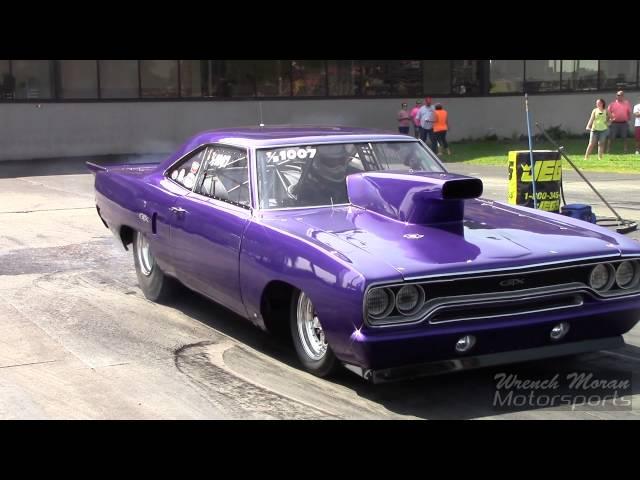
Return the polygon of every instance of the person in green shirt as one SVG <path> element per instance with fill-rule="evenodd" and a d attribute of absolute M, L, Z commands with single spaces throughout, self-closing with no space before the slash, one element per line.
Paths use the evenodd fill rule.
<path fill-rule="evenodd" d="M 590 133 L 589 143 L 584 157 L 586 161 L 597 142 L 598 146 L 598 158 L 602 161 L 602 156 L 609 129 L 610 119 L 609 113 L 606 109 L 606 104 L 603 98 L 596 101 L 596 107 L 592 111 L 588 122 L 586 128 Z"/>

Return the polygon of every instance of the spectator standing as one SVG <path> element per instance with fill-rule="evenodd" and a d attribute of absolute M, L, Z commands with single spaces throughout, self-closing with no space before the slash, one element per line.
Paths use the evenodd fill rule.
<path fill-rule="evenodd" d="M 399 133 L 403 134 L 408 135 L 409 133 L 411 122 L 411 118 L 410 114 L 407 109 L 408 107 L 407 103 L 402 103 L 401 108 L 397 115 L 398 125 L 398 129 Z"/>
<path fill-rule="evenodd" d="M 640 103 L 639 103 L 634 106 L 633 111 L 633 115 L 635 120 L 634 123 L 634 128 L 636 148 L 635 154 L 640 156 Z M 640 96 L 638 100 L 640 101 Z"/>
<path fill-rule="evenodd" d="M 446 150 L 447 154 L 451 156 L 451 151 L 449 147 L 448 143 L 446 139 L 446 135 L 448 130 L 448 112 L 444 109 L 442 105 L 438 103 L 435 106 L 435 113 L 434 111 L 435 119 L 433 129 L 435 140 L 436 147 L 441 144 L 443 150 Z"/>
<path fill-rule="evenodd" d="M 607 137 L 610 120 L 609 111 L 605 109 L 606 104 L 603 98 L 596 101 L 596 107 L 592 111 L 588 122 L 586 128 L 590 133 L 589 143 L 584 158 L 586 160 L 597 142 L 598 145 L 598 157 L 601 161 Z"/>
<path fill-rule="evenodd" d="M 431 149 L 436 153 L 437 147 L 433 134 L 433 125 L 435 118 L 434 109 L 432 106 L 432 97 L 426 97 L 424 103 L 418 112 L 417 117 L 420 123 L 421 129 L 421 140 L 428 144 Z"/>
<path fill-rule="evenodd" d="M 421 129 L 420 123 L 417 117 L 418 112 L 422 104 L 421 100 L 416 100 L 416 103 L 414 107 L 411 111 L 410 114 L 414 128 L 413 133 L 415 138 L 421 138 L 420 128 Z"/>
<path fill-rule="evenodd" d="M 616 93 L 616 100 L 611 103 L 608 109 L 611 122 L 607 152 L 610 153 L 612 144 L 614 139 L 619 136 L 624 139 L 624 153 L 627 154 L 627 139 L 629 127 L 628 123 L 631 117 L 631 109 L 630 102 L 624 98 L 624 92 L 621 90 Z"/>

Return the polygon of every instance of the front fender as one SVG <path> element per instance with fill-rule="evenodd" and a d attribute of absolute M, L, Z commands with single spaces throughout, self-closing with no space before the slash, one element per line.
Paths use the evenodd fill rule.
<path fill-rule="evenodd" d="M 248 317 L 253 321 L 264 326 L 260 308 L 262 295 L 267 285 L 274 280 L 285 282 L 306 293 L 311 299 L 321 320 L 326 337 L 336 355 L 343 361 L 348 361 L 353 358 L 350 339 L 353 332 L 360 328 L 363 322 L 362 313 L 363 296 L 367 283 L 365 278 L 353 264 L 320 246 L 260 223 L 252 222 L 245 231 L 240 256 L 240 282 L 242 294 Z M 288 321 L 288 317 L 281 320 Z"/>

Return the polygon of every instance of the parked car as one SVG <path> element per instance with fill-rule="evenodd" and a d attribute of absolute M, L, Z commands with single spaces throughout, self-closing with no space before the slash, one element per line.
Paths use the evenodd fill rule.
<path fill-rule="evenodd" d="M 640 244 L 604 228 L 572 218 L 480 198 L 483 186 L 480 179 L 452 174 L 422 142 L 408 136 L 366 129 L 339 127 L 258 127 L 210 131 L 194 136 L 162 163 L 108 166 L 88 165 L 95 175 L 95 195 L 98 215 L 126 249 L 132 246 L 137 279 L 147 299 L 162 301 L 171 293 L 176 280 L 265 329 L 288 328 L 303 368 L 318 376 L 327 376 L 341 365 L 373 382 L 620 347 L 623 335 L 640 319 Z"/>

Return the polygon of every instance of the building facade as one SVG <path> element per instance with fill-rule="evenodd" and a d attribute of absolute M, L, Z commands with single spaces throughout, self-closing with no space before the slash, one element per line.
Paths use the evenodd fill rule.
<path fill-rule="evenodd" d="M 450 114 L 450 140 L 496 135 L 509 138 L 526 132 L 523 93 L 529 93 L 533 120 L 577 132 L 583 131 L 596 97 L 611 101 L 615 90 L 624 89 L 631 103 L 638 103 L 639 62 L 635 60 L 246 60 L 0 60 L 0 160 L 112 154 L 162 153 L 171 151 L 188 136 L 206 129 L 243 125 L 300 123 L 352 125 L 388 129 L 396 129 L 395 115 L 403 101 L 413 105 L 417 99 L 429 96 L 444 104 Z"/>

